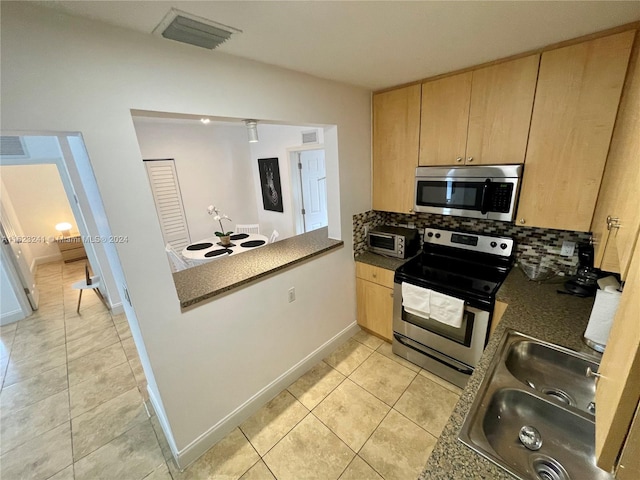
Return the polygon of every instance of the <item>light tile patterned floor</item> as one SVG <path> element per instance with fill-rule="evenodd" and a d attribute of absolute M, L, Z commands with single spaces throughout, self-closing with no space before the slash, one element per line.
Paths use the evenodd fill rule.
<path fill-rule="evenodd" d="M 91 292 L 85 292 L 80 316 L 75 313 L 77 294 L 69 285 L 84 276 L 84 262 L 43 264 L 38 270 L 37 281 L 41 291 L 41 309 L 28 319 L 0 328 L 0 479 L 104 480 L 202 480 L 207 479 L 276 480 L 338 479 L 342 480 L 413 479 L 419 474 L 458 399 L 461 390 L 393 354 L 389 344 L 361 331 L 276 397 L 182 473 L 176 467 L 152 409 L 145 409 L 146 382 L 125 316 L 112 316 Z"/>

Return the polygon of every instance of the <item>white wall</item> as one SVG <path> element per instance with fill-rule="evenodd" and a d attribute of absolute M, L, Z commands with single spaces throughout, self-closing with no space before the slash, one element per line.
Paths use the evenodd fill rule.
<path fill-rule="evenodd" d="M 370 92 L 360 89 L 194 47 L 69 16 L 26 3 L 1 2 L 2 53 L 0 75 L 2 128 L 8 130 L 81 131 L 113 232 L 129 236 L 129 243 L 116 245 L 156 384 L 151 393 L 160 397 L 177 450 L 185 451 L 204 440 L 215 441 L 229 428 L 229 417 L 294 365 L 355 322 L 355 285 L 351 235 L 353 214 L 370 209 Z M 328 168 L 330 234 L 343 234 L 345 247 L 278 273 L 184 312 L 180 310 L 131 116 L 132 109 L 239 118 L 269 119 L 298 125 L 319 124 L 338 126 L 324 133 L 337 140 L 337 151 L 326 152 L 339 158 L 340 164 Z M 297 302 L 287 304 L 287 288 L 296 286 Z"/>
<path fill-rule="evenodd" d="M 190 235 L 192 241 L 213 236 L 214 231 L 221 229 L 207 212 L 207 207 L 212 204 L 228 215 L 233 221 L 229 223 L 224 221 L 225 230 L 233 230 L 235 223 L 255 223 L 259 220 L 254 199 L 255 195 L 246 130 L 245 125 L 229 126 L 210 124 L 198 124 L 134 117 L 134 123 L 143 159 L 174 159 Z"/>
<path fill-rule="evenodd" d="M 77 233 L 78 229 L 59 174 L 55 164 L 41 165 L 0 166 L 0 175 L 4 188 L 2 194 L 8 196 L 21 226 L 22 234 L 28 237 L 54 237 L 60 234 L 54 228 L 57 223 L 68 222 L 72 225 L 72 231 Z M 30 244 L 29 252 L 25 251 L 25 258 L 30 266 L 41 261 L 52 261 L 61 258 L 59 249 L 56 243 L 35 242 Z"/>
<path fill-rule="evenodd" d="M 13 287 L 6 271 L 7 266 L 4 261 L 0 263 L 0 325 L 3 325 L 17 321 L 25 317 L 20 304 L 14 292 Z"/>
<path fill-rule="evenodd" d="M 315 129 L 322 130 L 322 128 L 293 126 L 269 125 L 258 124 L 259 142 L 251 144 L 251 160 L 253 164 L 254 186 L 256 190 L 256 202 L 259 215 L 259 221 L 262 232 L 269 236 L 274 229 L 278 230 L 281 239 L 296 235 L 294 214 L 292 210 L 291 169 L 288 153 L 288 149 L 301 146 L 302 142 L 301 132 Z M 283 199 L 284 213 L 265 210 L 263 204 L 257 160 L 261 158 L 273 158 L 278 157 Z M 323 140 L 322 131 L 318 137 Z"/>

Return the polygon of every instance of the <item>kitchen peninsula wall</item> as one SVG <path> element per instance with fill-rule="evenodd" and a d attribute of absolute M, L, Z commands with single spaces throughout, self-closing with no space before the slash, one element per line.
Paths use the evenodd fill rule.
<path fill-rule="evenodd" d="M 578 262 L 577 248 L 572 257 L 559 256 L 563 241 L 582 242 L 588 242 L 591 238 L 591 233 L 520 226 L 507 222 L 423 213 L 413 215 L 378 211 L 374 210 L 353 215 L 353 240 L 354 256 L 358 256 L 367 250 L 366 241 L 366 231 L 381 225 L 412 225 L 419 229 L 427 227 L 453 229 L 486 234 L 511 237 L 515 239 L 517 244 L 517 260 L 522 259 L 531 263 L 540 264 L 567 275 L 575 274 Z"/>

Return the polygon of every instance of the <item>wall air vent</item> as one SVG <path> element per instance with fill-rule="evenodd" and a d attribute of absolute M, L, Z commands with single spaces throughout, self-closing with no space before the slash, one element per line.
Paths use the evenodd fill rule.
<path fill-rule="evenodd" d="M 0 156 L 4 157 L 23 158 L 28 157 L 27 149 L 21 137 L 17 136 L 0 136 Z"/>
<path fill-rule="evenodd" d="M 214 49 L 223 43 L 235 33 L 242 33 L 241 30 L 215 22 L 172 8 L 156 28 L 153 33 L 164 37 L 170 39 L 208 49 Z"/>
<path fill-rule="evenodd" d="M 318 143 L 318 131 L 316 130 L 313 130 L 309 131 L 303 131 L 302 134 L 302 144 L 311 144 Z"/>

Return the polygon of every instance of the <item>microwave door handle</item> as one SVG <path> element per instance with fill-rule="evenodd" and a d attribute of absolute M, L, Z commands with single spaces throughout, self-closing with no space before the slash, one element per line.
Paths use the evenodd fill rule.
<path fill-rule="evenodd" d="M 489 191 L 489 187 L 491 183 L 491 179 L 487 178 L 484 183 L 483 188 L 482 186 L 481 207 L 481 212 L 482 214 L 486 214 L 488 213 Z"/>

